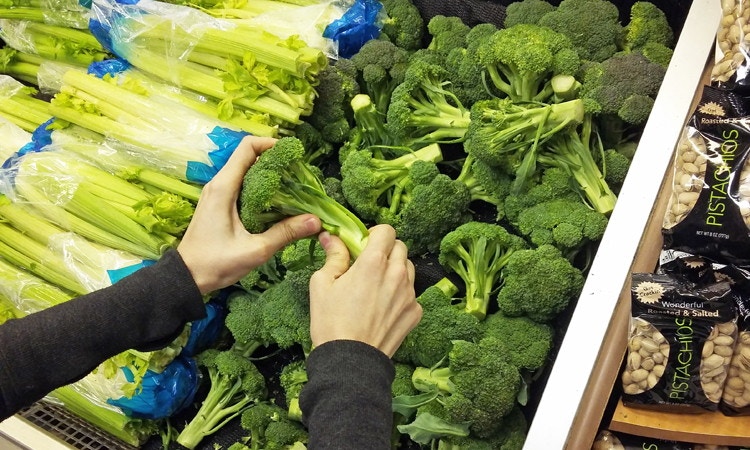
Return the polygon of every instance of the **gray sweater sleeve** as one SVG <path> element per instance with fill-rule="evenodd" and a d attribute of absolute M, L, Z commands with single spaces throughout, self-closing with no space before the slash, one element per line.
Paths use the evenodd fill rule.
<path fill-rule="evenodd" d="M 176 338 L 186 323 L 206 316 L 202 297 L 192 277 L 177 251 L 171 249 L 155 264 L 141 269 L 111 286 L 20 319 L 11 320 L 0 326 L 0 421 L 39 399 L 56 388 L 79 380 L 106 359 L 128 349 L 152 350 L 162 347 Z"/>
<path fill-rule="evenodd" d="M 309 431 L 309 450 L 336 450 L 347 449 L 370 450 L 387 450 L 391 449 L 390 438 L 393 424 L 391 385 L 395 376 L 394 366 L 389 358 L 378 349 L 358 341 L 341 340 L 326 343 L 314 349 L 306 360 L 308 380 L 300 396 L 300 404 L 303 414 L 303 420 Z"/>

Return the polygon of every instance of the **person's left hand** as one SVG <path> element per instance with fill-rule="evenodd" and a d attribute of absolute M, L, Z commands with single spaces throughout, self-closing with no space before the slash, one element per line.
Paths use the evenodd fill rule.
<path fill-rule="evenodd" d="M 252 270 L 268 260 L 278 251 L 293 241 L 316 234 L 321 230 L 320 220 L 315 216 L 308 214 L 287 218 L 277 223 L 263 233 L 251 234 L 243 226 L 238 215 L 237 202 L 244 176 L 259 154 L 273 146 L 276 139 L 250 136 L 243 139 L 226 164 L 203 189 L 192 219 L 177 249 L 202 294 L 233 284 Z"/>

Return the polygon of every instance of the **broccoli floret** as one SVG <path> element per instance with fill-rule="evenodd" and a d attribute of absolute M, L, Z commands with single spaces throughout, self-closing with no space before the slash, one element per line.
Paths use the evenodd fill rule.
<path fill-rule="evenodd" d="M 503 424 L 499 427 L 499 431 L 491 436 L 481 439 L 472 436 L 464 437 L 449 437 L 440 439 L 437 449 L 442 450 L 521 450 L 526 439 L 528 424 L 520 408 L 516 407 L 503 419 Z"/>
<path fill-rule="evenodd" d="M 444 235 L 458 226 L 471 220 L 473 215 L 469 209 L 471 201 L 471 195 L 468 188 L 463 182 L 452 179 L 448 175 L 440 173 L 434 176 L 428 183 L 424 179 L 422 183 L 415 184 L 411 191 L 410 200 L 403 208 L 394 226 L 400 239 L 406 243 L 409 248 L 410 254 L 415 255 L 437 250 Z"/>
<path fill-rule="evenodd" d="M 465 301 L 464 310 L 481 320 L 485 318 L 492 293 L 501 283 L 502 278 L 501 274 L 511 255 L 516 251 L 527 248 L 526 242 L 520 237 L 512 234 L 499 224 L 471 221 L 460 226 L 445 235 L 441 241 L 438 259 L 440 264 L 448 270 L 455 272 L 465 283 Z"/>
<path fill-rule="evenodd" d="M 557 167 L 549 167 L 542 170 L 538 180 L 530 184 L 524 191 L 506 196 L 504 204 L 505 219 L 516 227 L 518 215 L 523 211 L 537 204 L 548 201 L 558 199 L 566 199 L 576 201 L 580 199 L 579 193 L 575 190 L 569 174 L 565 169 Z"/>
<path fill-rule="evenodd" d="M 176 440 L 182 446 L 189 449 L 195 448 L 203 438 L 216 432 L 250 405 L 267 397 L 267 392 L 265 378 L 253 363 L 247 358 L 232 348 L 222 351 L 215 349 L 204 350 L 197 357 L 198 364 L 206 370 L 208 375 L 209 389 L 196 415 L 187 424 L 179 434 Z"/>
<path fill-rule="evenodd" d="M 562 0 L 556 9 L 546 14 L 539 19 L 538 24 L 563 34 L 567 36 L 573 44 L 581 59 L 595 61 L 602 61 L 610 57 L 618 51 L 618 45 L 622 38 L 623 28 L 619 19 L 620 14 L 617 5 L 607 0 Z"/>
<path fill-rule="evenodd" d="M 431 38 L 426 48 L 443 59 L 453 48 L 460 48 L 465 45 L 467 35 L 471 28 L 463 22 L 459 17 L 453 16 L 437 15 L 428 20 L 427 29 Z"/>
<path fill-rule="evenodd" d="M 283 280 L 269 287 L 258 296 L 250 296 L 244 293 L 232 293 L 227 300 L 228 312 L 225 323 L 235 341 L 234 346 L 251 356 L 258 348 L 276 344 L 279 348 L 286 349 L 299 345 L 304 352 L 309 352 L 312 346 L 309 334 L 309 279 L 319 265 L 312 265 L 299 270 L 287 271 Z"/>
<path fill-rule="evenodd" d="M 493 336 L 503 343 L 503 352 L 511 364 L 522 370 L 532 372 L 542 367 L 546 364 L 548 356 L 552 346 L 553 332 L 552 328 L 546 324 L 535 322 L 526 317 L 509 317 L 499 312 L 488 315 L 481 323 L 484 336 Z"/>
<path fill-rule="evenodd" d="M 552 245 L 559 249 L 565 257 L 572 261 L 580 252 L 601 239 L 609 221 L 606 216 L 591 209 L 580 201 L 560 199 L 541 203 L 533 206 L 521 212 L 518 217 L 517 224 L 518 232 L 529 239 L 536 246 L 545 244 Z"/>
<path fill-rule="evenodd" d="M 508 4 L 506 8 L 506 16 L 503 23 L 506 28 L 519 24 L 537 24 L 542 16 L 556 9 L 554 5 L 544 0 L 518 0 Z"/>
<path fill-rule="evenodd" d="M 495 25 L 488 23 L 474 25 L 466 36 L 466 46 L 453 48 L 440 64 L 444 64 L 449 72 L 449 77 L 452 83 L 451 89 L 462 104 L 468 106 L 478 101 L 493 98 L 486 86 L 483 74 L 483 67 L 477 55 L 477 48 L 487 39 L 498 30 Z"/>
<path fill-rule="evenodd" d="M 583 275 L 556 247 L 546 244 L 533 249 L 520 250 L 513 253 L 506 264 L 503 276 L 504 283 L 497 295 L 499 311 L 509 316 L 526 316 L 535 321 L 545 323 L 550 321 L 563 311 L 570 301 L 580 294 L 584 281 Z"/>
<path fill-rule="evenodd" d="M 383 7 L 388 17 L 383 21 L 382 28 L 382 34 L 386 35 L 388 39 L 400 47 L 409 51 L 414 51 L 422 47 L 425 30 L 424 20 L 419 10 L 411 0 L 382 0 Z"/>
<path fill-rule="evenodd" d="M 668 67 L 674 52 L 674 50 L 670 47 L 665 46 L 661 44 L 653 42 L 648 42 L 642 47 L 635 51 L 639 53 L 652 62 L 660 65 L 665 68 Z"/>
<path fill-rule="evenodd" d="M 605 179 L 608 184 L 615 192 L 619 192 L 626 177 L 632 160 L 626 155 L 615 149 L 607 149 L 604 153 L 604 161 L 603 163 Z"/>
<path fill-rule="evenodd" d="M 471 154 L 465 158 L 461 167 L 461 171 L 457 178 L 457 180 L 465 184 L 469 190 L 472 201 L 482 201 L 494 205 L 497 211 L 496 218 L 501 219 L 504 215 L 503 201 L 510 194 L 512 181 L 508 174 L 497 167 L 494 167 L 481 160 L 476 160 Z"/>
<path fill-rule="evenodd" d="M 535 172 L 535 167 L 538 144 L 558 133 L 583 122 L 584 116 L 583 102 L 578 99 L 556 104 L 518 104 L 506 98 L 476 102 L 471 109 L 471 120 L 464 144 L 464 151 L 469 155 L 492 166 L 504 167 L 514 178 L 512 189 L 514 193 L 521 191 L 529 182 Z"/>
<path fill-rule="evenodd" d="M 306 151 L 305 160 L 308 164 L 314 164 L 319 165 L 320 160 L 330 154 L 333 149 L 333 145 L 321 132 L 308 122 L 303 121 L 295 126 L 293 130 L 294 136 L 301 141 Z"/>
<path fill-rule="evenodd" d="M 637 1 L 631 5 L 629 21 L 624 29 L 624 35 L 622 45 L 623 51 L 632 51 L 641 49 L 647 44 L 651 43 L 660 45 L 667 48 L 671 48 L 674 44 L 674 34 L 665 13 L 653 3 L 646 1 Z"/>
<path fill-rule="evenodd" d="M 423 313 L 422 320 L 406 337 L 394 356 L 394 360 L 415 365 L 430 367 L 438 363 L 448 355 L 453 340 L 464 340 L 471 341 L 478 340 L 482 334 L 479 319 L 474 315 L 466 313 L 463 301 L 455 301 L 454 297 L 458 292 L 458 287 L 447 278 L 443 278 L 433 285 L 427 288 L 417 299 L 422 307 Z"/>
<path fill-rule="evenodd" d="M 284 394 L 285 402 L 287 406 L 287 414 L 289 419 L 302 422 L 302 412 L 299 405 L 299 399 L 301 391 L 308 380 L 307 373 L 304 360 L 297 360 L 289 363 L 283 367 L 279 375 L 279 382 Z"/>
<path fill-rule="evenodd" d="M 268 226 L 286 217 L 307 213 L 311 213 L 320 218 L 323 228 L 333 234 L 339 236 L 347 246 L 352 257 L 356 258 L 362 252 L 368 233 L 367 228 L 357 216 L 326 194 L 323 184 L 313 168 L 304 161 L 305 150 L 300 140 L 293 137 L 284 137 L 275 142 L 274 146 L 261 154 L 245 175 L 239 201 L 240 216 L 243 224 L 248 230 L 255 233 L 264 231 Z"/>
<path fill-rule="evenodd" d="M 326 258 L 325 252 L 317 238 L 306 238 L 295 241 L 284 247 L 277 257 L 281 265 L 288 271 L 297 271 L 307 268 L 311 266 L 317 269 L 322 266 Z"/>
<path fill-rule="evenodd" d="M 645 96 L 655 99 L 664 77 L 666 71 L 664 67 L 647 59 L 639 53 L 619 53 L 600 63 L 587 66 L 583 78 L 581 93 L 581 97 L 586 100 L 587 108 L 597 115 L 609 115 L 616 116 L 626 124 L 635 125 L 644 125 L 654 103 L 642 102 L 643 98 L 636 103 L 629 103 L 627 108 L 623 108 L 627 101 L 634 96 Z M 642 108 L 640 112 L 637 107 Z"/>
<path fill-rule="evenodd" d="M 514 101 L 547 101 L 553 94 L 550 79 L 557 74 L 575 75 L 580 69 L 580 59 L 569 38 L 548 28 L 529 24 L 517 24 L 512 27 L 501 29 L 485 39 L 477 49 L 479 60 L 486 71 L 492 86 L 501 97 L 507 97 Z"/>
<path fill-rule="evenodd" d="M 334 144 L 342 144 L 348 137 L 349 131 L 353 125 L 353 115 L 350 105 L 351 99 L 360 92 L 357 68 L 350 59 L 340 58 L 335 63 L 327 65 L 317 76 L 317 84 L 315 88 L 317 95 L 314 104 L 312 113 L 307 119 L 312 126 L 319 130 L 325 140 Z"/>
<path fill-rule="evenodd" d="M 380 221 L 384 209 L 390 211 L 386 216 L 397 215 L 400 211 L 404 202 L 401 198 L 404 190 L 410 182 L 410 173 L 412 165 L 417 161 L 436 163 L 442 160 L 442 153 L 440 147 L 436 144 L 432 144 L 418 150 L 393 159 L 378 158 L 369 150 L 356 150 L 349 152 L 341 167 L 342 192 L 348 203 L 364 220 Z"/>
<path fill-rule="evenodd" d="M 274 255 L 265 262 L 251 271 L 239 280 L 239 284 L 246 292 L 258 294 L 272 285 L 282 280 L 284 272 L 283 267 L 281 267 L 277 255 Z"/>
<path fill-rule="evenodd" d="M 240 424 L 243 429 L 250 432 L 250 450 L 289 450 L 304 449 L 307 441 L 307 432 L 299 422 L 289 419 L 285 410 L 273 403 L 267 401 L 256 403 L 241 414 Z"/>
<path fill-rule="evenodd" d="M 475 343 L 455 340 L 449 353 L 447 366 L 441 366 L 436 368 L 420 367 L 415 368 L 412 379 L 414 385 L 420 392 L 439 392 L 437 400 L 444 406 L 450 421 L 456 424 L 469 423 L 472 434 L 481 438 L 490 436 L 497 433 L 504 417 L 511 412 L 516 404 L 516 397 L 521 387 L 521 377 L 516 367 L 496 349 L 503 347 L 501 341 L 494 337 L 486 337 Z"/>
<path fill-rule="evenodd" d="M 389 41 L 380 39 L 373 39 L 365 43 L 361 48 L 351 59 L 358 71 L 358 77 L 361 93 L 369 95 L 379 113 L 385 114 L 394 88 L 403 81 L 409 62 L 409 52 Z"/>
<path fill-rule="evenodd" d="M 394 89 L 387 113 L 387 129 L 401 140 L 419 145 L 427 145 L 433 143 L 461 142 L 469 124 L 469 110 L 463 106 L 451 89 L 448 72 L 442 66 L 422 60 L 416 60 L 409 65 L 402 83 Z"/>
<path fill-rule="evenodd" d="M 615 194 L 609 186 L 596 160 L 602 158 L 604 150 L 600 140 L 592 132 L 592 116 L 587 114 L 582 125 L 579 129 L 571 129 L 555 134 L 545 144 L 541 146 L 536 158 L 537 165 L 542 168 L 553 167 L 560 167 L 570 174 L 573 184 L 580 193 L 585 202 L 595 211 L 602 214 L 609 215 L 614 208 L 617 198 Z"/>
<path fill-rule="evenodd" d="M 236 442 L 227 447 L 227 450 L 253 450 L 248 446 L 241 442 Z"/>

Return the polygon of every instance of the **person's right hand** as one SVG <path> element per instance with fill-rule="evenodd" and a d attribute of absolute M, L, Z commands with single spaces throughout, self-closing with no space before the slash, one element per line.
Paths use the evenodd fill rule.
<path fill-rule="evenodd" d="M 355 340 L 371 345 L 391 357 L 399 347 L 406 336 L 420 321 L 422 314 L 421 305 L 416 302 L 414 285 L 415 267 L 407 258 L 408 250 L 404 243 L 396 239 L 395 229 L 388 225 L 378 225 L 370 229 L 367 247 L 349 268 L 350 255 L 346 247 L 340 239 L 326 232 L 320 233 L 319 240 L 326 252 L 326 264 L 310 279 L 310 296 L 311 336 L 314 347 L 333 340 Z"/>

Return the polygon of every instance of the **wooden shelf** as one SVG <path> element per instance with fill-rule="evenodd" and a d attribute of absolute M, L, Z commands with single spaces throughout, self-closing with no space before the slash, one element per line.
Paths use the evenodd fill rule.
<path fill-rule="evenodd" d="M 609 426 L 610 430 L 651 438 L 703 444 L 741 446 L 750 444 L 750 416 L 741 416 L 729 417 L 720 412 L 690 413 L 669 413 L 655 410 L 635 408 L 626 406 L 619 400 Z"/>

